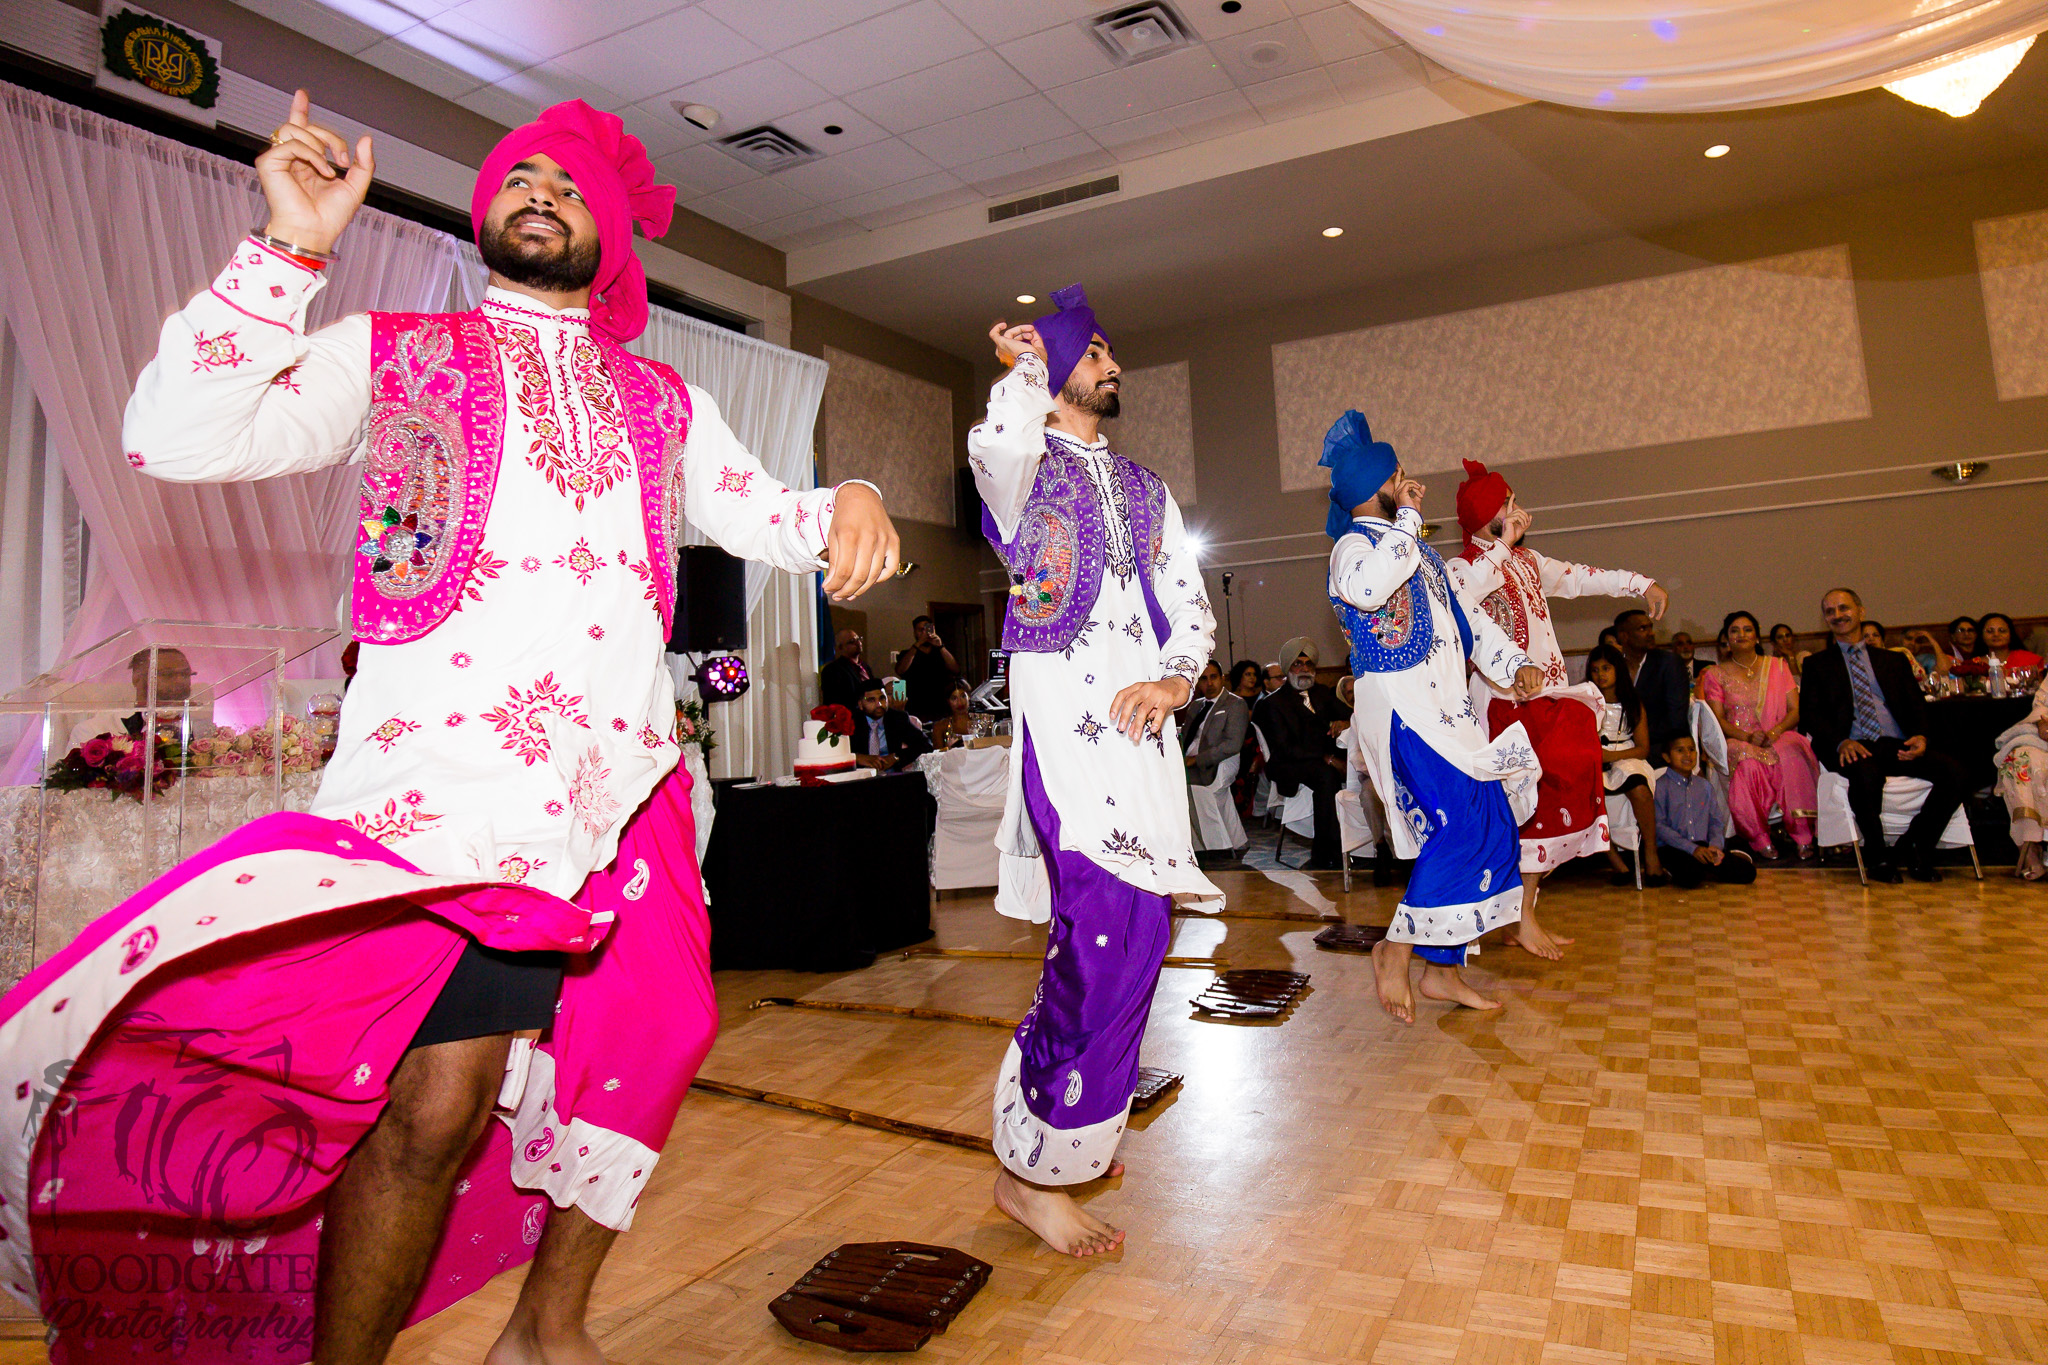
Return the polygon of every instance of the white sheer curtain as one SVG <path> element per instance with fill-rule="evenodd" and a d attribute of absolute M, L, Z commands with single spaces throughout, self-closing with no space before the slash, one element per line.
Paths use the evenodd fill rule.
<path fill-rule="evenodd" d="M 88 536 L 58 460 L 49 452 L 48 428 L 8 327 L 0 321 L 0 467 L 0 693 L 18 687 L 58 661 L 69 625 L 79 606 Z M 26 727 L 20 718 L 0 718 L 0 754 L 6 753 Z"/>
<path fill-rule="evenodd" d="M 118 441 L 122 414 L 136 374 L 154 353 L 161 322 L 216 275 L 237 240 L 262 220 L 263 202 L 252 169 L 11 85 L 0 86 L 0 295 L 23 369 L 47 420 L 48 443 L 93 535 L 92 572 L 66 642 L 67 652 L 147 617 L 290 625 L 331 624 L 344 586 L 356 473 L 350 469 L 233 485 L 174 486 L 139 476 L 127 464 Z M 419 310 L 443 307 L 458 258 L 449 236 L 369 209 L 352 223 L 310 324 L 366 309 Z"/>
<path fill-rule="evenodd" d="M 1793 103 L 1876 87 L 1952 59 L 1980 53 L 2048 29 L 2048 0 L 1702 0 L 1685 4 L 1642 0 L 1352 0 L 1413 47 L 1461 76 L 1533 98 L 1575 106 L 1639 112 L 1713 111 Z"/>
<path fill-rule="evenodd" d="M 634 352 L 662 362 L 711 395 L 737 437 L 779 481 L 797 490 L 815 487 L 812 437 L 829 367 L 823 361 L 655 305 L 646 332 L 628 347 Z M 785 774 L 792 767 L 800 723 L 816 703 L 818 658 L 817 574 L 793 575 L 750 562 L 746 582 L 751 691 L 739 701 L 720 705 L 713 714 L 719 745 L 710 767 L 716 776 Z M 471 308 L 482 298 L 486 272 L 473 244 L 460 243 L 464 263 L 451 288 L 448 307 Z M 695 686 L 682 678 L 691 666 L 672 658 L 682 696 L 695 695 Z M 693 525 L 688 528 L 689 544 L 711 543 Z"/>

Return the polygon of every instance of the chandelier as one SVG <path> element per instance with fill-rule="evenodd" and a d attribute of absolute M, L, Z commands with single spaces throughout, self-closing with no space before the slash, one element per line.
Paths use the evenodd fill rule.
<path fill-rule="evenodd" d="M 1904 99 L 1959 118 L 1970 114 L 2011 74 L 2035 40 L 2033 35 L 1887 84 L 1883 87 Z"/>

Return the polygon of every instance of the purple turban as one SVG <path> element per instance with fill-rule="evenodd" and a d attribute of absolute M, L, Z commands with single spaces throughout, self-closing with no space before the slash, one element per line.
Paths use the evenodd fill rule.
<path fill-rule="evenodd" d="M 1059 311 L 1039 318 L 1033 324 L 1046 350 L 1049 389 L 1055 396 L 1061 391 L 1096 335 L 1102 334 L 1082 285 L 1077 283 L 1052 293 L 1051 298 Z"/>

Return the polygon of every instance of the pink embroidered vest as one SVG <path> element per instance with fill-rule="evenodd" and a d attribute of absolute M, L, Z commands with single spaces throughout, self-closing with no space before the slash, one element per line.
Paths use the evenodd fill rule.
<path fill-rule="evenodd" d="M 372 389 L 353 585 L 353 633 L 360 640 L 383 644 L 410 642 L 431 632 L 451 613 L 470 574 L 488 517 L 504 443 L 506 394 L 497 344 L 481 311 L 444 314 L 372 313 Z M 607 372 L 619 396 L 635 460 L 657 606 L 665 635 L 672 621 L 678 548 L 683 543 L 684 453 L 692 413 L 684 383 L 671 367 L 632 355 L 593 330 Z"/>

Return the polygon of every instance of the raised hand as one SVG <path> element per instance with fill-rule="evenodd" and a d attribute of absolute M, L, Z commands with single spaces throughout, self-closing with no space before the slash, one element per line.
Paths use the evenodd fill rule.
<path fill-rule="evenodd" d="M 1426 489 L 1424 484 L 1402 473 L 1396 480 L 1395 496 L 1397 507 L 1412 507 L 1419 512 Z"/>
<path fill-rule="evenodd" d="M 1530 513 L 1516 505 L 1504 517 L 1503 538 L 1511 546 L 1519 545 L 1523 542 L 1532 523 L 1532 517 Z"/>
<path fill-rule="evenodd" d="M 310 96 L 302 89 L 295 92 L 288 119 L 272 134 L 272 146 L 257 157 L 254 163 L 271 212 L 266 234 L 319 252 L 332 252 L 334 243 L 365 199 L 374 171 L 371 139 L 366 133 L 358 141 L 353 155 L 339 134 L 309 121 Z"/>
<path fill-rule="evenodd" d="M 1041 360 L 1046 359 L 1046 350 L 1034 327 L 1028 323 L 1012 327 L 1002 320 L 998 320 L 989 331 L 990 338 L 995 343 L 997 358 L 1006 367 L 1013 365 L 1018 357 L 1027 351 L 1038 355 Z"/>

